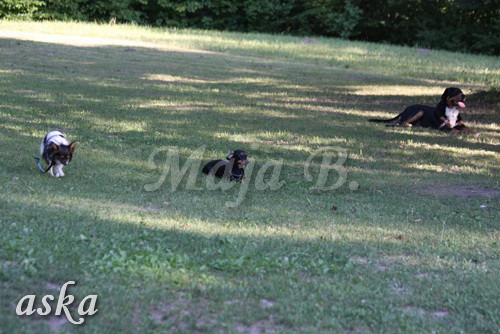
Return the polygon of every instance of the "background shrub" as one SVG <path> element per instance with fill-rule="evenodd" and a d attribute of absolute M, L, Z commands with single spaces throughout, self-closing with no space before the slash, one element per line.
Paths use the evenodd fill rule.
<path fill-rule="evenodd" d="M 3 0 L 0 4 L 0 18 L 18 18 L 40 20 L 50 19 L 107 22 L 114 18 L 117 22 L 142 24 L 161 27 L 165 26 L 174 27 L 225 30 L 245 32 L 282 33 L 297 35 L 309 35 L 336 37 L 368 41 L 415 46 L 456 51 L 500 55 L 498 39 L 500 35 L 500 0 L 382 0 L 378 1 L 366 0 L 112 0 Z"/>

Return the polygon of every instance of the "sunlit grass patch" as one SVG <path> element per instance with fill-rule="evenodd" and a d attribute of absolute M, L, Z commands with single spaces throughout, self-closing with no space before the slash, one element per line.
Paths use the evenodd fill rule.
<path fill-rule="evenodd" d="M 173 49 L 179 46 L 187 47 L 192 53 L 200 50 L 266 57 L 274 59 L 311 61 L 340 67 L 360 69 L 368 72 L 391 75 L 401 75 L 413 78 L 454 81 L 476 84 L 498 85 L 499 71 L 499 61 L 494 57 L 457 54 L 446 51 L 434 51 L 429 54 L 420 54 L 414 48 L 393 46 L 319 38 L 312 43 L 304 43 L 301 38 L 252 34 L 225 33 L 175 29 L 167 30 L 136 27 L 132 25 L 109 26 L 105 25 L 92 25 L 77 23 L 59 23 L 41 24 L 36 22 L 26 23 L 22 26 L 15 22 L 3 21 L 2 26 L 7 32 L 22 31 L 36 31 L 47 35 L 32 35 L 32 39 L 52 38 L 50 34 L 71 35 L 77 34 L 81 36 L 111 38 L 117 41 L 96 40 L 95 43 L 127 46 L 152 47 L 165 47 Z M 131 40 L 147 42 L 151 44 L 130 43 Z M 475 62 L 469 62 L 473 57 Z"/>

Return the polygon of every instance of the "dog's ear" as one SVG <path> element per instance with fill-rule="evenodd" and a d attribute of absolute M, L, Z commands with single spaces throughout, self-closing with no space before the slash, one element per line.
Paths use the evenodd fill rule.
<path fill-rule="evenodd" d="M 70 151 L 73 152 L 74 152 L 74 151 L 76 147 L 76 142 L 74 141 L 72 142 L 71 142 L 69 146 L 68 145 Z"/>
<path fill-rule="evenodd" d="M 450 93 L 453 88 L 451 87 L 448 88 L 447 87 L 441 97 L 441 101 L 447 102 L 447 98 L 450 97 Z"/>
<path fill-rule="evenodd" d="M 462 90 L 457 87 L 449 87 L 447 88 L 446 88 L 441 98 L 443 100 L 447 100 L 445 99 L 450 98 L 458 95 L 460 94 L 464 95 L 463 94 Z"/>
<path fill-rule="evenodd" d="M 227 160 L 230 160 L 234 158 L 235 156 L 235 155 L 234 151 L 230 151 L 227 156 L 227 158 L 226 156 Z"/>
<path fill-rule="evenodd" d="M 60 150 L 60 147 L 54 143 L 52 143 L 48 146 L 48 150 L 51 152 L 56 152 Z"/>

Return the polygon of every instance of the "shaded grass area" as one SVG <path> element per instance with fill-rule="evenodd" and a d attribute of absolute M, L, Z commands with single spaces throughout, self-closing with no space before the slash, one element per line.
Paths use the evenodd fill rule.
<path fill-rule="evenodd" d="M 412 76 L 419 68 L 398 66 L 382 71 L 375 66 L 332 66 L 326 61 L 310 62 L 323 54 L 315 46 L 287 57 L 265 50 L 266 38 L 286 45 L 288 38 L 224 34 L 216 44 L 212 32 L 160 32 L 131 27 L 106 28 L 102 33 L 93 25 L 78 25 L 77 35 L 118 37 L 158 43 L 159 47 L 128 45 L 98 45 L 78 46 L 10 38 L 0 38 L 0 169 L 0 241 L 0 322 L 5 332 L 43 332 L 60 330 L 74 332 L 228 332 L 235 333 L 294 332 L 495 332 L 498 328 L 498 246 L 499 118 L 495 101 L 469 97 L 465 120 L 482 134 L 480 138 L 458 137 L 423 129 L 390 129 L 365 122 L 371 117 L 390 117 L 412 103 L 434 104 L 453 77 Z M 226 192 L 207 190 L 201 173 L 197 181 L 202 190 L 179 189 L 172 193 L 169 180 L 156 192 L 146 192 L 143 186 L 156 182 L 161 174 L 146 162 L 155 148 L 177 145 L 183 163 L 200 144 L 207 147 L 200 161 L 224 157 L 230 149 L 244 148 L 257 167 L 276 159 L 284 158 L 282 177 L 286 184 L 279 190 L 256 191 L 251 175 L 249 191 L 238 208 L 224 206 L 238 195 L 240 184 Z M 72 290 L 79 300 L 90 293 L 99 295 L 99 312 L 79 328 L 54 317 L 17 317 L 14 312 L 17 301 L 26 294 L 57 294 L 57 288 L 70 279 L 79 283 Z M 311 183 L 304 178 L 304 162 L 318 148 L 334 145 L 348 150 L 348 182 L 335 192 L 310 191 Z M 56 127 L 78 142 L 76 156 L 61 181 L 39 174 L 32 159 L 45 132 Z M 470 85 L 455 82 L 467 93 L 491 89 L 490 82 L 498 82 L 498 62 L 492 75 L 478 75 Z M 27 23 L 18 30 L 57 31 L 53 25 Z M 464 67 L 472 67 L 484 57 L 463 56 Z M 244 42 L 250 37 L 261 42 L 254 49 Z M 359 189 L 350 191 L 349 181 L 358 181 Z M 2 22 L 3 29 L 14 29 L 9 22 Z M 186 37 L 197 35 L 196 44 Z M 312 165 L 317 174 L 319 161 Z"/>

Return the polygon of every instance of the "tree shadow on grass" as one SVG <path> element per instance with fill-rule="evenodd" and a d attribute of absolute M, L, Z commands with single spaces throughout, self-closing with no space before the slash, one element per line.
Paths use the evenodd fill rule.
<path fill-rule="evenodd" d="M 222 220 L 204 228 L 204 221 L 177 215 L 166 225 L 150 226 L 146 216 L 157 216 L 162 212 L 141 212 L 129 208 L 130 218 L 117 218 L 115 212 L 96 218 L 96 208 L 84 203 L 78 208 L 39 201 L 27 203 L 21 200 L 9 203 L 14 210 L 2 218 L 10 226 L 4 229 L 3 238 L 17 241 L 17 247 L 5 247 L 1 255 L 10 261 L 3 274 L 2 284 L 12 286 L 13 277 L 22 276 L 31 286 L 29 290 L 37 295 L 46 290 L 47 281 L 57 284 L 76 279 L 79 287 L 74 290 L 79 300 L 87 293 L 98 294 L 100 314 L 88 319 L 87 329 L 112 328 L 127 332 L 131 327 L 158 328 L 168 327 L 175 316 L 184 315 L 181 321 L 188 328 L 220 328 L 223 318 L 230 328 L 238 323 L 252 324 L 273 315 L 272 325 L 278 328 L 332 328 L 331 316 L 342 329 L 357 324 L 377 329 L 394 328 L 409 315 L 404 312 L 411 308 L 422 309 L 430 313 L 444 311 L 463 328 L 478 326 L 477 315 L 494 313 L 494 300 L 485 295 L 475 295 L 474 302 L 456 297 L 471 294 L 468 281 L 481 282 L 481 286 L 492 286 L 496 277 L 481 268 L 495 266 L 495 256 L 460 247 L 446 232 L 439 237 L 441 227 L 421 226 L 426 244 L 408 239 L 408 234 L 363 224 L 339 226 L 336 232 L 347 234 L 350 238 L 336 238 L 330 229 L 321 233 L 308 226 L 291 226 L 284 228 L 273 226 L 230 228 L 220 233 L 212 227 L 219 223 L 235 223 Z M 30 248 L 38 273 L 34 276 L 25 274 L 19 265 Z M 38 328 L 43 322 L 26 323 L 29 319 L 12 316 L 10 311 L 6 323 L 7 327 L 25 326 Z M 15 286 L 6 296 L 11 304 L 28 292 Z M 374 322 L 369 319 L 383 319 L 386 312 L 392 313 L 391 320 Z M 430 326 L 435 329 L 446 325 L 432 320 Z M 137 214 L 144 219 L 144 223 L 137 223 Z M 202 315 L 207 322 L 195 323 Z M 448 281 L 465 283 L 449 286 Z M 309 323 L 313 314 L 318 323 Z M 415 298 L 416 291 L 426 298 Z M 19 215 L 14 212 L 22 209 L 26 213 Z M 488 321 L 483 326 L 493 326 Z"/>

